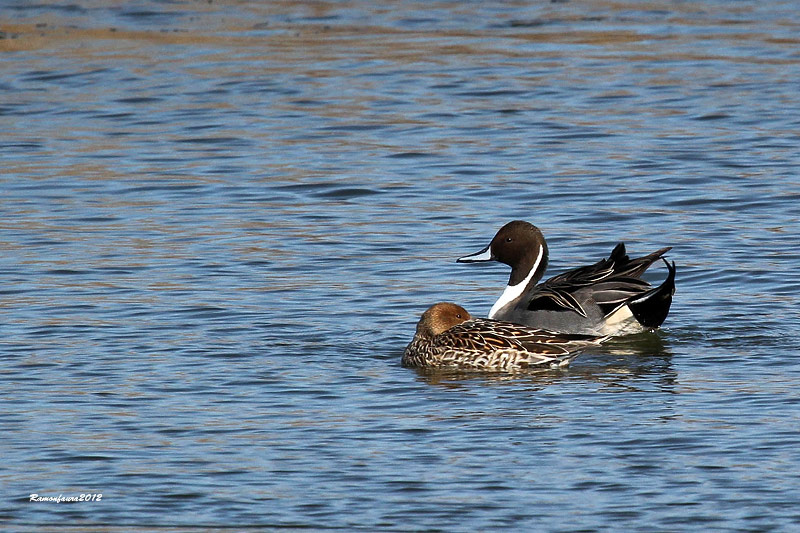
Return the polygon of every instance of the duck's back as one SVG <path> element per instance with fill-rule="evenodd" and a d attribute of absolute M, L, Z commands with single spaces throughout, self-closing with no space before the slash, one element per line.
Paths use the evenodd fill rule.
<path fill-rule="evenodd" d="M 667 265 L 670 271 L 668 278 L 662 285 L 655 289 L 640 277 L 649 266 L 664 255 L 671 248 L 665 248 L 631 261 L 626 254 L 624 246 L 621 242 L 612 252 L 609 258 L 587 266 L 574 269 L 549 279 L 533 288 L 522 300 L 498 310 L 492 318 L 563 333 L 594 335 L 622 335 L 641 332 L 658 326 L 666 316 L 674 289 L 674 266 Z M 647 304 L 647 312 L 651 313 L 652 307 L 657 304 L 660 319 L 644 320 L 638 315 L 635 302 L 640 299 L 658 300 Z"/>

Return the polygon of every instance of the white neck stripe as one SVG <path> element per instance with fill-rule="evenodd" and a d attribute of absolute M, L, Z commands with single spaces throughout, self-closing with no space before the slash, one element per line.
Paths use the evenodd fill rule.
<path fill-rule="evenodd" d="M 544 247 L 540 246 L 538 256 L 526 278 L 516 285 L 507 285 L 503 293 L 497 301 L 492 307 L 487 318 L 494 318 L 498 312 L 512 301 L 520 297 L 536 272 L 543 256 Z"/>

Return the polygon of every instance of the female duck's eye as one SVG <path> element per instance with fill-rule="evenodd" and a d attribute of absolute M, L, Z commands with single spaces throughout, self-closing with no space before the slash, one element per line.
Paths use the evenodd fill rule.
<path fill-rule="evenodd" d="M 510 237 L 507 237 L 505 241 L 507 242 L 511 242 L 514 240 Z"/>
<path fill-rule="evenodd" d="M 461 317 L 462 319 L 462 315 L 460 313 L 455 316 L 460 319 Z"/>

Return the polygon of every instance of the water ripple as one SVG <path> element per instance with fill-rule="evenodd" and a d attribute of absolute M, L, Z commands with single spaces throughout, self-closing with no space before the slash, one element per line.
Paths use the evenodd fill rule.
<path fill-rule="evenodd" d="M 227 3 L 170 3 L 92 6 L 11 3 L 0 36 L 4 128 L 0 250 L 0 368 L 4 386 L 0 424 L 8 499 L 0 504 L 2 522 L 23 531 L 76 523 L 82 529 L 222 528 L 525 530 L 677 529 L 785 530 L 797 524 L 800 401 L 795 339 L 800 186 L 796 182 L 798 108 L 795 4 L 784 1 L 747 5 L 709 1 L 655 6 L 636 3 L 437 4 L 409 2 L 391 8 L 365 3 Z M 569 370 L 509 376 L 410 371 L 398 363 L 420 313 L 435 300 L 459 301 L 475 314 L 485 314 L 509 278 L 503 264 L 471 268 L 453 261 L 486 245 L 498 226 L 516 217 L 537 223 L 548 238 L 551 274 L 605 257 L 619 240 L 637 255 L 668 245 L 679 270 L 672 314 L 659 332 L 614 340 L 578 358 Z M 103 492 L 103 501 L 75 505 L 28 502 L 32 492 L 53 496 Z M 655 283 L 666 274 L 662 265 L 647 275 Z"/>

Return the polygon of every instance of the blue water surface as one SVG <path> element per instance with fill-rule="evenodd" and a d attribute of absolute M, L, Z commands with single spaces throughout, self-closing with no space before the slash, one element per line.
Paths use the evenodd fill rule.
<path fill-rule="evenodd" d="M 0 522 L 5 530 L 147 531 L 151 530 L 580 531 L 796 531 L 800 526 L 800 361 L 798 355 L 800 169 L 800 23 L 794 2 L 397 2 L 147 2 L 0 2 L 0 453 Z M 611 341 L 579 357 L 569 369 L 510 376 L 422 373 L 399 366 L 421 311 L 436 301 L 456 301 L 478 316 L 486 314 L 508 279 L 506 266 L 454 264 L 456 258 L 484 247 L 501 225 L 514 218 L 539 225 L 549 242 L 551 275 L 605 257 L 619 240 L 636 256 L 668 245 L 678 269 L 675 302 L 662 330 Z M 103 494 L 99 502 L 31 502 L 31 494 L 49 497 Z M 660 264 L 646 274 L 656 284 L 667 275 Z"/>

